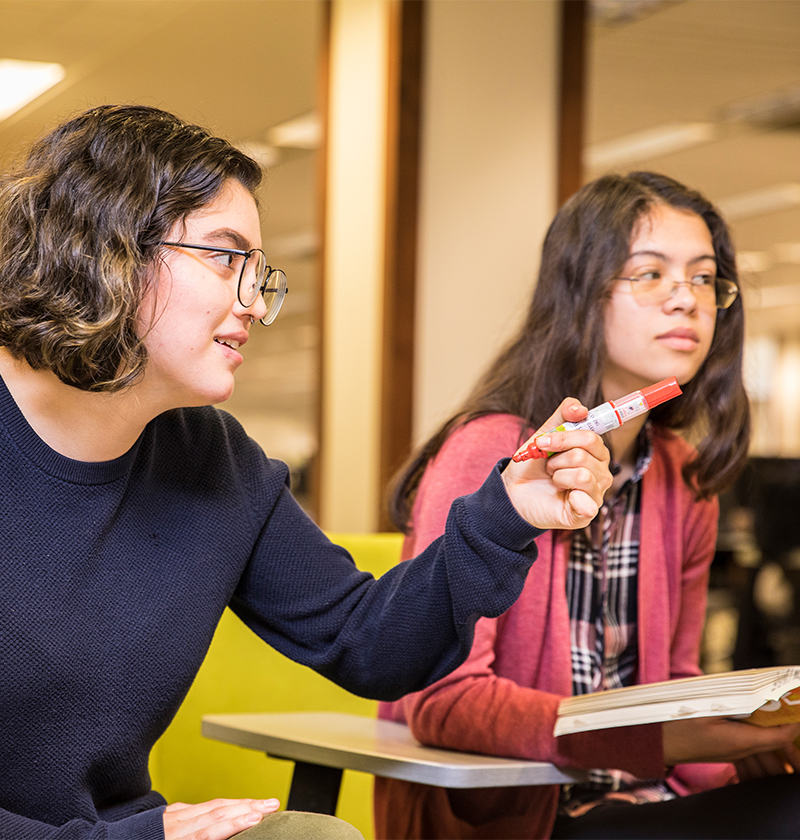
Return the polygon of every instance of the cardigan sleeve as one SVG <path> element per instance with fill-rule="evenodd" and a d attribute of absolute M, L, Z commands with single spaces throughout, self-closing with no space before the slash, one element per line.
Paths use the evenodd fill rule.
<path fill-rule="evenodd" d="M 585 768 L 601 766 L 621 768 L 646 779 L 664 774 L 660 726 L 650 725 L 556 737 L 552 735 L 560 695 L 526 687 L 498 675 L 494 669 L 496 642 L 503 629 L 503 619 L 481 619 L 476 626 L 475 638 L 469 658 L 459 669 L 425 690 L 404 698 L 394 709 L 383 708 L 382 715 L 406 719 L 416 738 L 427 744 L 459 750 L 553 762 L 558 765 Z M 426 473 L 415 505 L 414 526 L 415 550 L 438 534 L 445 511 L 454 497 L 468 490 L 475 476 L 462 465 L 467 462 L 478 474 L 497 454 L 498 447 L 508 448 L 514 435 L 519 433 L 520 421 L 505 415 L 496 415 L 472 422 L 452 435 Z M 543 555 L 538 562 L 547 562 Z"/>

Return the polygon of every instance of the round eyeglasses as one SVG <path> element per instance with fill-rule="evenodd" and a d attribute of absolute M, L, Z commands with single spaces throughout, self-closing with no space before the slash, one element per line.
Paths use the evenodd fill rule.
<path fill-rule="evenodd" d="M 725 309 L 729 308 L 738 295 L 739 289 L 734 281 L 707 274 L 699 274 L 686 281 L 677 281 L 653 271 L 649 271 L 639 276 L 619 277 L 614 280 L 629 282 L 635 300 L 641 305 L 660 305 L 674 296 L 679 286 L 688 285 L 698 303 L 710 308 Z"/>
<path fill-rule="evenodd" d="M 239 271 L 237 290 L 237 296 L 240 303 L 244 308 L 250 308 L 261 294 L 266 305 L 266 313 L 259 321 L 266 326 L 272 323 L 278 315 L 288 290 L 286 276 L 282 270 L 273 268 L 267 264 L 266 256 L 261 249 L 242 250 L 230 248 L 205 246 L 180 242 L 159 241 L 159 245 L 206 251 L 219 256 L 223 266 L 234 272 Z"/>

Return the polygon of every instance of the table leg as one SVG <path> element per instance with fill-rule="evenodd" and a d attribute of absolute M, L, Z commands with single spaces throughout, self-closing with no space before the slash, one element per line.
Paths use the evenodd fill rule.
<path fill-rule="evenodd" d="M 335 815 L 343 771 L 342 769 L 296 761 L 286 810 L 307 811 L 317 813 Z"/>

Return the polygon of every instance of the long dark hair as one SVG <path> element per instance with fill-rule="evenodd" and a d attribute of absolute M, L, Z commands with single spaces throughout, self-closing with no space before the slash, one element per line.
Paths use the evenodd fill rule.
<path fill-rule="evenodd" d="M 21 168 L 4 176 L 0 185 L 0 344 L 35 369 L 50 369 L 65 383 L 85 391 L 117 391 L 133 383 L 142 373 L 148 359 L 136 318 L 155 261 L 160 258 L 159 243 L 176 223 L 213 201 L 229 178 L 239 181 L 254 196 L 262 175 L 259 165 L 228 142 L 163 110 L 139 105 L 109 105 L 90 109 L 62 124 L 34 144 Z"/>
<path fill-rule="evenodd" d="M 668 177 L 650 172 L 635 172 L 625 176 L 608 174 L 586 185 L 560 208 L 545 237 L 538 280 L 527 317 L 519 332 L 493 362 L 459 410 L 412 457 L 395 479 L 389 508 L 396 526 L 407 531 L 415 494 L 425 469 L 454 429 L 478 417 L 498 412 L 520 416 L 521 439 L 526 427 L 538 428 L 566 396 L 574 396 L 590 407 L 603 401 L 601 382 L 606 360 L 603 307 L 614 280 L 628 259 L 631 240 L 637 222 L 659 203 L 696 213 L 704 220 L 711 234 L 719 276 L 737 282 L 735 255 L 728 227 L 714 206 L 697 192 Z M 683 387 L 683 398 L 660 405 L 650 413 L 653 423 L 663 428 L 683 432 L 697 438 L 697 456 L 683 467 L 683 478 L 699 498 L 707 498 L 732 483 L 745 461 L 750 435 L 749 406 L 741 375 L 745 317 L 740 296 L 727 310 L 718 310 L 715 332 L 710 351 L 695 377 Z"/>

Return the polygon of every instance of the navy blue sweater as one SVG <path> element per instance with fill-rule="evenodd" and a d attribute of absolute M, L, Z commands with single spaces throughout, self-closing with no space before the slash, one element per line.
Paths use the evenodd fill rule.
<path fill-rule="evenodd" d="M 346 551 L 331 544 L 295 502 L 288 489 L 286 465 L 268 459 L 231 416 L 212 408 L 175 410 L 153 420 L 130 452 L 112 462 L 86 463 L 65 458 L 48 447 L 32 431 L 0 379 L 0 546 L 0 839 L 50 838 L 90 840 L 163 840 L 162 798 L 150 789 L 147 755 L 174 715 L 199 668 L 224 608 L 228 605 L 267 643 L 359 695 L 390 700 L 443 676 L 467 657 L 477 616 L 498 616 L 514 602 L 536 553 L 532 539 L 539 533 L 517 515 L 507 498 L 497 468 L 477 494 L 456 501 L 444 537 L 417 559 L 399 566 L 377 580 L 357 569 Z"/>

